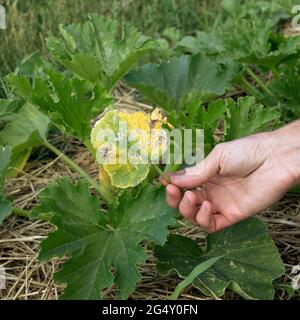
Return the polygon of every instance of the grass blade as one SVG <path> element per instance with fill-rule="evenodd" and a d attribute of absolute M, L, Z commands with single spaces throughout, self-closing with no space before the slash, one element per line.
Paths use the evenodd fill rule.
<path fill-rule="evenodd" d="M 214 264 L 221 258 L 224 256 L 218 256 L 205 261 L 196 266 L 186 278 L 178 284 L 174 291 L 170 297 L 169 300 L 177 300 L 179 296 L 183 289 L 190 285 L 195 279 L 198 276 L 209 268 Z"/>

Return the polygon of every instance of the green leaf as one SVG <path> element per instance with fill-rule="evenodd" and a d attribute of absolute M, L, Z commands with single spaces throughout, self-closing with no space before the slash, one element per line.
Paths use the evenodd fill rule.
<path fill-rule="evenodd" d="M 184 38 L 179 42 L 179 46 L 185 49 L 187 52 L 195 54 L 199 52 L 217 56 L 222 61 L 234 60 L 242 63 L 251 64 L 272 68 L 300 54 L 300 36 L 289 38 L 276 35 L 278 41 L 274 41 L 273 28 L 274 24 L 272 19 L 268 20 L 261 16 L 250 18 L 236 19 L 232 18 L 225 22 L 223 26 L 213 32 L 198 32 L 195 37 L 189 36 Z"/>
<path fill-rule="evenodd" d="M 271 125 L 275 123 L 279 120 L 280 114 L 276 108 L 272 107 L 265 107 L 262 105 L 257 103 L 254 97 L 242 97 L 235 102 L 231 99 L 227 99 L 219 103 L 223 103 L 227 106 L 229 113 L 225 119 L 226 129 L 227 129 L 224 135 L 224 140 L 229 141 L 253 134 L 262 131 L 266 129 Z"/>
<path fill-rule="evenodd" d="M 142 35 L 136 28 L 126 24 L 121 25 L 115 20 L 110 20 L 103 16 L 91 15 L 88 22 L 81 25 L 71 25 L 60 28 L 61 33 L 63 40 L 55 38 L 50 38 L 47 43 L 52 55 L 61 63 L 79 76 L 93 82 L 102 81 L 107 89 L 111 90 L 136 63 L 154 48 L 154 44 L 149 38 Z"/>
<path fill-rule="evenodd" d="M 11 153 L 11 147 L 4 147 L 0 146 L 0 223 L 1 225 L 3 221 L 11 212 L 11 205 L 9 200 L 2 194 L 3 190 L 4 177 L 5 177 L 8 166 L 10 161 Z"/>
<path fill-rule="evenodd" d="M 23 101 L 10 99 L 0 99 L 0 128 L 4 125 L 2 124 L 10 121 L 13 120 L 14 116 L 15 113 L 18 112 L 24 103 Z"/>
<path fill-rule="evenodd" d="M 223 53 L 226 57 L 236 59 L 243 63 L 254 64 L 271 68 L 276 66 L 282 62 L 300 53 L 300 36 L 292 38 L 278 37 L 278 43 L 272 42 L 273 20 L 267 20 L 263 17 L 259 16 L 252 19 L 234 19 L 226 24 L 223 31 L 218 35 L 222 38 L 223 44 L 225 49 Z"/>
<path fill-rule="evenodd" d="M 276 94 L 278 98 L 282 103 L 282 108 L 288 111 L 291 111 L 293 115 L 293 119 L 288 119 L 286 120 L 298 119 L 300 116 L 300 89 L 299 91 L 300 85 L 300 64 L 298 60 L 297 62 L 283 67 L 280 72 L 284 74 L 284 77 L 280 77 L 280 79 L 275 79 L 271 82 L 270 87 L 272 91 Z"/>
<path fill-rule="evenodd" d="M 199 263 L 215 257 L 225 255 L 210 268 L 201 274 L 193 281 L 193 285 L 206 295 L 211 296 L 223 296 L 227 287 L 239 294 L 243 297 L 249 299 L 272 299 L 274 296 L 274 290 L 272 285 L 272 281 L 281 276 L 284 272 L 284 267 L 277 249 L 267 232 L 264 224 L 254 218 L 250 218 L 226 229 L 220 232 L 207 235 L 207 247 L 202 251 L 196 241 L 182 236 L 174 235 L 169 236 L 168 240 L 164 247 L 156 247 L 155 254 L 158 260 L 158 271 L 164 274 L 173 268 L 183 278 L 187 277 L 190 273 Z"/>
<path fill-rule="evenodd" d="M 196 54 L 200 52 L 208 54 L 217 54 L 225 50 L 223 42 L 221 37 L 215 31 L 209 32 L 197 31 L 195 37 L 191 36 L 187 36 L 182 39 L 178 44 L 178 46 L 182 48 L 187 52 L 192 54 Z"/>
<path fill-rule="evenodd" d="M 11 75 L 7 78 L 10 84 L 15 87 L 18 94 L 25 99 L 38 106 L 40 110 L 49 116 L 54 123 L 63 128 L 69 133 L 79 138 L 83 141 L 89 139 L 91 128 L 90 121 L 100 113 L 111 101 L 108 96 L 105 89 L 99 84 L 94 85 L 85 80 L 67 78 L 65 74 L 48 70 L 46 73 L 49 79 L 35 78 L 35 82 L 32 86 L 28 78 Z"/>
<path fill-rule="evenodd" d="M 15 76 L 16 75 L 21 75 L 30 77 L 34 77 L 36 75 L 42 75 L 45 68 L 52 68 L 55 66 L 43 58 L 43 56 L 39 51 L 35 51 L 35 52 L 29 54 L 24 57 L 17 65 L 14 71 Z"/>
<path fill-rule="evenodd" d="M 55 282 L 68 284 L 61 298 L 66 299 L 99 299 L 101 292 L 104 288 L 110 288 L 115 282 L 117 286 L 119 298 L 125 299 L 133 290 L 140 277 L 136 266 L 146 260 L 146 254 L 141 245 L 141 240 L 149 240 L 162 244 L 166 241 L 168 224 L 173 223 L 174 210 L 169 208 L 165 202 L 164 191 L 156 190 L 150 185 L 140 192 L 137 198 L 131 199 L 126 191 L 119 199 L 119 206 L 115 208 L 109 208 L 107 216 L 101 211 L 99 200 L 89 194 L 87 181 L 81 180 L 75 186 L 67 179 L 60 179 L 54 184 L 47 187 L 40 195 L 40 204 L 34 211 L 35 215 L 50 213 L 51 221 L 56 227 L 56 231 L 50 234 L 48 238 L 42 242 L 40 257 L 43 260 L 66 255 L 70 257 L 59 272 L 55 274 Z"/>
<path fill-rule="evenodd" d="M 2 190 L 3 179 L 7 170 L 10 161 L 11 155 L 11 147 L 9 146 L 5 146 L 7 147 L 0 146 L 0 190 Z"/>
<path fill-rule="evenodd" d="M 12 152 L 10 164 L 11 169 L 7 173 L 8 176 L 14 176 L 24 167 L 33 147 L 41 144 L 46 138 L 49 122 L 48 117 L 39 112 L 36 107 L 28 103 L 26 103 L 14 117 L 0 133 L 0 142 L 4 145 L 12 146 Z"/>
<path fill-rule="evenodd" d="M 204 140 L 206 147 L 206 152 L 209 152 L 215 145 L 217 141 L 214 138 L 216 130 L 219 126 L 221 120 L 224 120 L 226 114 L 227 108 L 226 103 L 222 100 L 218 100 L 213 102 L 206 107 L 196 102 L 192 103 L 187 107 L 185 111 L 179 112 L 172 111 L 168 117 L 168 122 L 172 124 L 175 128 L 196 129 L 204 129 Z"/>
<path fill-rule="evenodd" d="M 11 213 L 11 208 L 12 210 L 11 203 L 5 196 L 3 196 L 0 192 L 0 226 L 3 223 L 4 219 L 8 217 Z"/>
<path fill-rule="evenodd" d="M 214 257 L 197 265 L 185 279 L 178 284 L 174 290 L 174 291 L 170 297 L 170 300 L 177 300 L 182 290 L 186 288 L 187 286 L 191 285 L 193 281 L 205 271 L 209 268 L 221 258 L 224 256 L 217 256 L 219 257 Z"/>
<path fill-rule="evenodd" d="M 139 90 L 150 102 L 167 110 L 171 110 L 183 108 L 194 100 L 206 100 L 214 96 L 224 94 L 231 85 L 230 83 L 236 72 L 236 68 L 234 64 L 228 64 L 220 63 L 214 58 L 208 57 L 200 53 L 194 56 L 188 56 L 174 57 L 168 62 L 163 62 L 159 65 L 149 64 L 142 66 L 138 71 L 128 74 L 125 78 L 128 83 Z"/>
<path fill-rule="evenodd" d="M 257 16 L 263 17 L 265 19 L 273 19 L 273 25 L 275 25 L 282 19 L 287 19 L 291 17 L 291 9 L 295 4 L 293 0 L 278 0 L 270 1 L 262 0 L 248 1 L 246 2 L 242 0 L 222 0 L 221 5 L 222 9 L 226 11 L 226 15 L 230 15 L 236 18 L 241 18 L 246 17 L 250 19 Z"/>

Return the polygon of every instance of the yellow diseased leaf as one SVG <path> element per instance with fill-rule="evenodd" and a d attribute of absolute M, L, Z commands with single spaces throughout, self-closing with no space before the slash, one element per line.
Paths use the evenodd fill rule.
<path fill-rule="evenodd" d="M 99 166 L 99 178 L 100 184 L 107 188 L 110 188 L 111 184 L 111 180 L 109 176 L 105 170 L 104 170 L 103 166 Z"/>
<path fill-rule="evenodd" d="M 95 125 L 91 133 L 91 141 L 94 147 L 97 151 L 97 160 L 110 179 L 111 185 L 118 188 L 124 188 L 133 187 L 140 183 L 147 177 L 152 158 L 158 160 L 167 148 L 167 137 L 166 132 L 162 128 L 163 120 L 163 116 L 156 112 L 155 115 L 142 112 L 130 112 L 114 110 L 107 112 Z"/>

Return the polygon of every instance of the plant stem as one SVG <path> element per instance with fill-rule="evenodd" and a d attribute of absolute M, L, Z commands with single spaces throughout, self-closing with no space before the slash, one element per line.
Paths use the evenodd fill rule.
<path fill-rule="evenodd" d="M 271 67 L 273 68 L 271 69 L 274 76 L 277 80 L 280 80 L 280 74 L 276 68 L 275 67 Z"/>
<path fill-rule="evenodd" d="M 83 142 L 84 144 L 92 155 L 95 160 L 96 158 L 96 151 L 93 147 L 90 141 L 88 140 L 84 140 Z"/>
<path fill-rule="evenodd" d="M 87 179 L 91 186 L 93 187 L 103 196 L 101 189 L 98 182 L 93 179 L 82 169 L 71 159 L 53 145 L 48 142 L 49 141 L 44 140 L 43 145 L 59 157 L 63 159 L 73 170 L 81 176 Z"/>
<path fill-rule="evenodd" d="M 12 213 L 18 216 L 24 217 L 28 217 L 26 218 L 30 217 L 31 212 L 30 210 L 26 210 L 14 207 L 11 210 Z"/>
<path fill-rule="evenodd" d="M 261 97 L 261 93 L 254 87 L 243 77 L 240 78 L 240 79 L 244 88 L 243 89 L 249 94 L 255 97 L 261 98 L 259 97 Z"/>
<path fill-rule="evenodd" d="M 160 169 L 158 165 L 153 165 L 156 170 L 158 173 L 163 179 L 169 183 L 170 183 L 170 178 Z"/>
<path fill-rule="evenodd" d="M 246 71 L 252 78 L 268 95 L 273 96 L 274 96 L 274 94 L 263 82 L 249 67 L 245 69 L 247 70 Z"/>

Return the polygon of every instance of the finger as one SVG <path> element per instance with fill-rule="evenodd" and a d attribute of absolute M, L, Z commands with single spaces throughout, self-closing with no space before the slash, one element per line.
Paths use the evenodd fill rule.
<path fill-rule="evenodd" d="M 196 222 L 201 226 L 208 232 L 210 233 L 219 231 L 233 224 L 232 222 L 228 220 L 225 216 L 219 213 L 217 214 L 213 214 L 212 204 L 208 201 L 204 201 L 202 204 L 200 209 L 196 215 Z"/>
<path fill-rule="evenodd" d="M 197 203 L 197 201 L 195 193 L 191 191 L 186 191 L 179 205 L 179 209 L 184 218 L 191 222 L 195 224 L 196 222 L 195 218 L 198 210 Z"/>
<path fill-rule="evenodd" d="M 182 198 L 182 194 L 179 188 L 170 184 L 166 186 L 166 200 L 169 206 L 173 208 L 178 208 L 179 206 L 179 204 Z"/>
<path fill-rule="evenodd" d="M 185 169 L 183 173 L 179 174 L 171 174 L 170 179 L 171 183 L 181 188 L 191 189 L 201 185 L 207 182 L 219 172 L 220 168 L 220 160 L 222 152 L 222 148 L 214 148 L 212 152 L 201 162 L 195 166 L 191 167 Z"/>
<path fill-rule="evenodd" d="M 170 183 L 168 182 L 167 182 L 161 175 L 159 178 L 160 183 L 165 186 L 166 186 Z"/>
<path fill-rule="evenodd" d="M 159 178 L 160 182 L 162 185 L 166 186 L 171 183 L 169 182 L 171 181 L 167 181 L 165 178 L 165 177 L 170 179 L 170 176 L 173 175 L 177 175 L 184 174 L 185 171 L 183 170 L 179 170 L 181 171 L 173 172 L 175 173 L 169 172 L 165 173 L 164 176 L 160 176 Z"/>
<path fill-rule="evenodd" d="M 193 193 L 195 194 L 196 200 L 196 205 L 200 205 L 201 204 L 206 200 L 207 200 L 207 194 L 205 189 L 201 189 L 203 190 L 194 190 Z"/>

